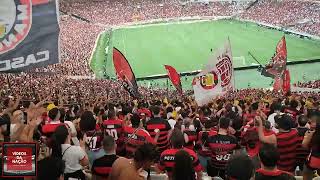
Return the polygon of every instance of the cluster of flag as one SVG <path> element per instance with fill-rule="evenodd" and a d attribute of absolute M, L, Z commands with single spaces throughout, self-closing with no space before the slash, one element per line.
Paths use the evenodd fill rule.
<path fill-rule="evenodd" d="M 199 106 L 207 104 L 215 97 L 224 95 L 226 93 L 235 89 L 235 85 L 233 61 L 230 40 L 228 39 L 220 49 L 218 49 L 210 59 L 204 69 L 194 77 L 192 84 L 194 91 L 195 99 Z M 286 67 L 287 57 L 286 41 L 284 35 L 277 45 L 275 55 L 271 58 L 270 63 L 263 68 L 261 74 L 272 78 L 275 80 L 273 87 L 277 91 L 281 91 L 285 93 L 290 91 L 290 74 Z M 138 88 L 134 74 L 126 58 L 118 49 L 114 48 L 113 51 L 113 61 L 117 77 L 122 83 L 125 89 L 129 92 L 131 96 L 138 98 L 139 97 Z M 167 71 L 168 76 L 174 86 L 180 94 L 183 94 L 180 76 L 176 69 L 169 65 L 163 65 Z"/>

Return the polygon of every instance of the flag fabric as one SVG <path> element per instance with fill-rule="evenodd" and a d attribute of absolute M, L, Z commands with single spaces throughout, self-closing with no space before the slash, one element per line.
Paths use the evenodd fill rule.
<path fill-rule="evenodd" d="M 270 61 L 261 71 L 261 75 L 272 78 L 274 79 L 273 90 L 278 91 L 283 91 L 284 93 L 284 89 L 283 88 L 285 87 L 284 82 L 284 78 L 286 71 L 287 54 L 286 41 L 285 36 L 283 36 L 278 43 L 276 49 L 274 56 L 272 57 Z"/>
<path fill-rule="evenodd" d="M 117 48 L 113 48 L 113 61 L 115 70 L 118 80 L 120 80 L 120 81 L 125 89 L 129 92 L 131 96 L 136 98 L 139 97 L 138 87 L 137 84 L 135 76 L 132 70 L 130 65 L 125 57 Z"/>
<path fill-rule="evenodd" d="M 16 0 L 12 1 L 4 0 L 0 0 L 0 12 L 1 16 L 0 21 L 0 72 L 19 72 L 38 67 L 43 67 L 52 64 L 59 63 L 59 27 L 58 22 L 59 12 L 56 0 Z"/>
<path fill-rule="evenodd" d="M 200 106 L 202 106 L 210 102 L 215 97 L 223 95 L 229 91 L 234 90 L 234 76 L 233 61 L 230 43 L 229 39 L 224 45 L 224 47 L 218 50 L 213 57 L 209 59 L 209 61 L 204 70 L 203 70 L 194 78 L 192 83 L 194 91 L 196 103 Z"/>
<path fill-rule="evenodd" d="M 182 87 L 180 77 L 180 75 L 179 75 L 174 67 L 168 65 L 164 65 L 166 70 L 167 70 L 168 75 L 170 80 L 171 80 L 172 84 L 173 84 L 180 94 L 182 94 Z"/>
<path fill-rule="evenodd" d="M 284 80 L 283 86 L 282 88 L 284 93 L 287 94 L 285 93 L 290 92 L 291 88 L 290 90 L 291 86 L 290 81 L 291 81 L 290 77 L 290 73 L 288 69 L 287 69 L 284 74 L 284 76 L 283 80 L 284 78 L 283 82 Z"/>
<path fill-rule="evenodd" d="M 287 52 L 285 36 L 283 36 L 278 43 L 276 49 L 276 51 L 274 55 L 264 69 L 262 75 L 269 77 L 274 78 L 276 83 L 277 78 L 278 80 L 282 79 L 280 77 L 282 76 L 286 69 L 287 56 Z"/>

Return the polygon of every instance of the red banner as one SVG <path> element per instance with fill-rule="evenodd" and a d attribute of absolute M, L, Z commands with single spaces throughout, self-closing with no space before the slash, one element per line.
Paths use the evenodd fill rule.
<path fill-rule="evenodd" d="M 132 70 L 130 65 L 125 57 L 117 48 L 113 48 L 113 60 L 114 66 L 116 73 L 117 77 L 122 83 L 125 89 L 129 92 L 132 97 L 136 97 L 137 98 L 139 96 L 137 83 L 136 82 L 135 76 Z"/>
<path fill-rule="evenodd" d="M 291 78 L 290 80 L 290 73 L 288 69 L 287 69 L 284 74 L 283 83 L 283 88 L 282 88 L 284 93 L 286 93 L 290 91 L 290 86 L 291 88 L 290 82 Z"/>
<path fill-rule="evenodd" d="M 177 72 L 176 69 L 171 66 L 167 65 L 164 65 L 167 71 L 169 78 L 170 79 L 172 83 L 179 92 L 180 93 L 182 94 L 182 87 L 181 83 L 180 76 Z"/>

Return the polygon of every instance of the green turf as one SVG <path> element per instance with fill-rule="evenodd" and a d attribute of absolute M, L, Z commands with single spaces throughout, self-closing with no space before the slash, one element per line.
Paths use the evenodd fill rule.
<path fill-rule="evenodd" d="M 108 44 L 111 47 L 117 47 L 127 58 L 137 78 L 142 77 L 159 74 L 166 74 L 163 64 L 168 64 L 173 66 L 180 72 L 192 71 L 201 69 L 208 61 L 208 59 L 211 55 L 210 48 L 214 50 L 221 46 L 228 37 L 230 38 L 234 60 L 235 67 L 251 66 L 256 63 L 248 54 L 249 50 L 262 64 L 266 64 L 274 53 L 276 44 L 283 35 L 283 32 L 278 31 L 259 26 L 253 23 L 242 22 L 234 20 L 218 20 L 216 21 L 211 21 L 181 22 L 165 23 L 143 26 L 133 26 L 113 30 L 111 34 L 105 33 L 101 35 L 91 61 L 91 66 L 97 77 L 101 77 L 103 71 L 107 71 L 107 74 L 114 76 L 114 71 L 112 61 L 112 48 L 109 48 L 108 54 L 105 54 L 105 49 Z M 320 59 L 320 41 L 303 39 L 293 35 L 286 35 L 288 55 L 288 61 L 297 61 L 313 59 Z M 257 72 L 254 77 L 258 77 Z M 319 67 L 318 63 L 315 67 Z"/>

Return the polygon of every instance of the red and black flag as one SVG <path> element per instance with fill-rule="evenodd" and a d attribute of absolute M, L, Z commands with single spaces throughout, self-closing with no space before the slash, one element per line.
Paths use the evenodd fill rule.
<path fill-rule="evenodd" d="M 134 73 L 133 72 L 130 65 L 125 57 L 117 48 L 113 48 L 113 61 L 117 77 L 122 83 L 125 89 L 129 92 L 131 96 L 136 98 L 139 97 L 138 87 L 137 84 Z"/>
<path fill-rule="evenodd" d="M 274 79 L 274 84 L 273 86 L 275 91 L 283 90 L 284 76 L 285 76 L 287 59 L 287 52 L 285 36 L 283 36 L 277 45 L 275 54 L 274 55 L 271 59 L 269 63 L 263 68 L 261 74 L 267 77 L 270 77 Z"/>
<path fill-rule="evenodd" d="M 171 66 L 167 65 L 164 65 L 166 70 L 167 70 L 168 75 L 170 80 L 171 80 L 172 83 L 179 92 L 180 93 L 182 94 L 182 87 L 180 77 L 181 76 L 177 73 L 176 69 Z"/>

